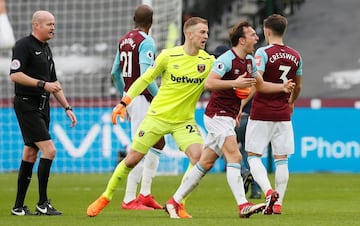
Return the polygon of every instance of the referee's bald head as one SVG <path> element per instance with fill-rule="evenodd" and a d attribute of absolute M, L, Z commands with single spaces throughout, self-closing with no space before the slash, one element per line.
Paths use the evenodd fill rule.
<path fill-rule="evenodd" d="M 36 11 L 33 15 L 32 20 L 33 25 L 35 23 L 39 23 L 49 18 L 54 18 L 53 14 L 52 14 L 48 11 L 42 10 L 38 10 L 40 11 Z"/>

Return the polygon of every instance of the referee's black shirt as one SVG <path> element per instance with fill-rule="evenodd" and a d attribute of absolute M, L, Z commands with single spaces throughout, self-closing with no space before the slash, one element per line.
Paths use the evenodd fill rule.
<path fill-rule="evenodd" d="M 35 38 L 32 34 L 17 41 L 13 49 L 13 53 L 10 71 L 10 74 L 17 72 L 22 72 L 30 77 L 48 82 L 53 82 L 57 80 L 54 63 L 51 50 L 48 45 L 48 43 L 44 43 Z M 37 87 L 24 86 L 15 82 L 15 95 L 20 96 L 29 96 L 38 97 L 45 92 Z"/>

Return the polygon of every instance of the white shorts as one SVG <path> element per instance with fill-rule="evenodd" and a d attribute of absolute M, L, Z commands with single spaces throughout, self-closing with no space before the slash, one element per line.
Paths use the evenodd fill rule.
<path fill-rule="evenodd" d="M 204 115 L 204 120 L 205 128 L 207 129 L 208 133 L 205 140 L 205 147 L 208 147 L 215 151 L 218 156 L 222 156 L 223 155 L 222 150 L 221 150 L 224 144 L 225 140 L 226 137 L 231 136 L 236 136 L 235 130 L 234 130 L 236 123 L 234 119 L 230 117 L 226 116 L 214 116 L 213 118 L 207 117 L 209 116 Z"/>
<path fill-rule="evenodd" d="M 131 132 L 132 138 L 136 132 L 138 127 L 145 117 L 150 105 L 150 102 L 146 99 L 144 95 L 140 95 L 136 97 L 132 100 L 132 101 L 127 107 L 127 111 L 130 117 L 131 127 Z"/>
<path fill-rule="evenodd" d="M 262 155 L 266 153 L 268 148 L 268 144 L 271 143 L 272 151 L 273 155 L 289 155 L 294 153 L 294 137 L 292 123 L 291 121 L 276 121 L 278 122 L 271 121 L 267 121 L 253 120 L 249 119 L 246 129 L 245 139 L 245 143 L 246 151 L 251 152 Z"/>

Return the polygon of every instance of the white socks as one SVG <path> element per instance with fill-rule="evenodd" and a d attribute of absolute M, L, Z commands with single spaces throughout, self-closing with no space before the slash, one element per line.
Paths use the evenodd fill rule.
<path fill-rule="evenodd" d="M 161 152 L 156 150 L 152 148 L 145 156 L 143 160 L 138 163 L 132 170 L 128 176 L 127 181 L 125 195 L 123 201 L 127 203 L 135 199 L 136 199 L 137 188 L 141 179 L 141 186 L 140 193 L 146 196 L 151 194 L 151 190 L 152 180 L 156 173 L 159 163 L 160 156 Z"/>
<path fill-rule="evenodd" d="M 289 178 L 288 161 L 287 159 L 277 159 L 279 160 L 275 160 L 275 167 L 276 165 L 275 174 L 275 189 L 279 194 L 279 199 L 278 199 L 277 203 L 281 204 L 285 195 L 286 190 Z"/>
<path fill-rule="evenodd" d="M 231 189 L 236 201 L 238 206 L 239 205 L 248 202 L 245 196 L 244 186 L 243 181 L 241 174 L 241 165 L 238 163 L 229 163 L 227 164 L 226 173 L 227 181 Z"/>
<path fill-rule="evenodd" d="M 185 176 L 181 184 L 175 193 L 173 197 L 174 199 L 177 203 L 181 203 L 182 200 L 197 186 L 201 179 L 206 173 L 206 172 L 201 166 L 198 162 Z"/>
<path fill-rule="evenodd" d="M 267 191 L 272 188 L 269 180 L 267 175 L 267 171 L 261 160 L 261 157 L 255 156 L 249 156 L 248 159 L 248 161 L 250 168 L 251 173 L 254 179 L 259 185 L 266 196 L 266 193 Z"/>
<path fill-rule="evenodd" d="M 151 187 L 153 178 L 156 174 L 160 159 L 161 152 L 152 148 L 152 150 L 151 148 L 147 154 L 146 154 L 143 167 L 143 172 L 142 176 L 140 193 L 146 196 L 150 194 L 151 194 Z"/>

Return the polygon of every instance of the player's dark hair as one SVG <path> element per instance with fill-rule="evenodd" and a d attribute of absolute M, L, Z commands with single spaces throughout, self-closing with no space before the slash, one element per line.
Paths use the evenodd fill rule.
<path fill-rule="evenodd" d="M 152 24 L 153 16 L 153 11 L 151 7 L 143 4 L 144 5 L 140 5 L 135 9 L 134 18 L 135 26 L 138 27 L 147 27 Z"/>
<path fill-rule="evenodd" d="M 283 16 L 278 14 L 274 14 L 272 15 L 271 15 L 267 18 L 264 21 L 264 27 L 270 29 L 275 35 L 282 36 L 285 32 L 288 22 L 286 18 Z"/>
<path fill-rule="evenodd" d="M 240 36 L 241 37 L 245 38 L 245 34 L 244 29 L 245 28 L 249 27 L 250 25 L 247 21 L 243 21 L 233 26 L 229 33 L 229 37 L 231 45 L 232 46 L 236 46 L 238 44 L 239 40 Z"/>

